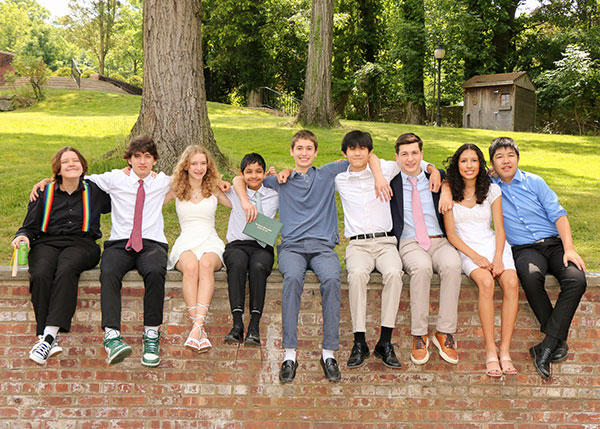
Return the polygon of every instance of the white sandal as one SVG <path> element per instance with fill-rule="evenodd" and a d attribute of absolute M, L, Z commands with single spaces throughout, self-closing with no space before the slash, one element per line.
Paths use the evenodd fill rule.
<path fill-rule="evenodd" d="M 208 310 L 210 305 L 197 304 L 196 308 L 200 307 L 201 308 L 206 308 L 207 314 L 205 315 L 197 315 L 195 319 L 201 319 L 201 323 L 194 322 L 198 327 L 201 331 L 201 336 L 205 337 L 198 340 L 196 340 L 198 344 L 197 353 L 204 353 L 209 351 L 213 347 L 209 340 L 205 329 L 204 328 L 206 319 L 208 315 Z"/>
<path fill-rule="evenodd" d="M 197 321 L 199 317 L 197 316 L 189 316 L 193 322 L 193 326 L 185 342 L 184 343 L 184 347 L 193 351 L 198 352 L 200 345 L 200 341 L 196 339 L 191 336 L 195 329 L 202 329 L 202 325 L 200 325 Z M 196 309 L 196 306 L 187 307 L 188 311 Z"/>

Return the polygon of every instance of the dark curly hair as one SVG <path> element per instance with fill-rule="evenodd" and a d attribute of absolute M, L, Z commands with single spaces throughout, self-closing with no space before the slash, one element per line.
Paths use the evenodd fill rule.
<path fill-rule="evenodd" d="M 464 190 L 465 186 L 464 181 L 459 171 L 459 159 L 461 154 L 466 150 L 473 150 L 477 155 L 479 162 L 479 169 L 476 180 L 475 193 L 477 204 L 482 204 L 486 197 L 491 183 L 487 170 L 487 166 L 482 152 L 478 146 L 471 144 L 464 144 L 457 149 L 454 155 L 446 159 L 444 163 L 446 167 L 446 177 L 452 193 L 452 199 L 457 202 L 464 200 Z"/>

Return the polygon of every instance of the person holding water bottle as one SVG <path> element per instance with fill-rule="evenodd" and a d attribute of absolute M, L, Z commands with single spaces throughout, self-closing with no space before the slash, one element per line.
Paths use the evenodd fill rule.
<path fill-rule="evenodd" d="M 36 330 L 38 340 L 29 352 L 29 358 L 40 365 L 45 365 L 48 357 L 61 352 L 62 348 L 58 345 L 57 336 L 58 332 L 68 332 L 77 304 L 77 288 L 81 272 L 95 267 L 100 259 L 100 249 L 95 240 L 101 237 L 100 224 L 100 214 L 110 212 L 110 197 L 94 184 L 83 179 L 87 171 L 87 162 L 80 152 L 71 147 L 63 147 L 53 156 L 51 164 L 54 182 L 49 184 L 44 191 L 38 191 L 38 198 L 29 204 L 26 216 L 22 226 L 17 232 L 11 245 L 15 249 L 30 249 L 28 261 L 22 259 L 27 257 L 25 252 L 20 251 L 19 265 L 29 264 L 31 298 L 37 323 Z"/>

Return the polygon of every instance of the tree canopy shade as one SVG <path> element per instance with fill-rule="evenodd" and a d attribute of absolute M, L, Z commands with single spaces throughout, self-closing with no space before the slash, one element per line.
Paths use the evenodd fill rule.
<path fill-rule="evenodd" d="M 201 30 L 202 6 L 199 0 L 177 0 L 167 2 L 163 0 L 144 0 L 143 5 L 144 26 L 143 30 L 144 72 L 143 93 L 140 114 L 136 123 L 132 130 L 132 136 L 144 134 L 152 136 L 158 146 L 160 158 L 158 166 L 165 172 L 171 172 L 181 153 L 189 144 L 201 144 L 211 153 L 220 165 L 227 165 L 225 158 L 216 144 L 207 113 L 206 97 L 203 70 Z"/>
<path fill-rule="evenodd" d="M 324 127 L 339 126 L 333 104 L 331 82 L 333 23 L 333 14 L 334 0 L 312 0 L 311 25 L 307 64 L 304 96 L 295 121 L 305 126 L 315 125 Z"/>

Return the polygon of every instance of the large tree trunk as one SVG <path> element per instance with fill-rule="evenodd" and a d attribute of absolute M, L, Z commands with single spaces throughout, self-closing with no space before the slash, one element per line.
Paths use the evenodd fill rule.
<path fill-rule="evenodd" d="M 426 117 L 424 86 L 424 65 L 426 54 L 426 39 L 425 16 L 424 0 L 404 0 L 402 8 L 402 14 L 404 22 L 399 32 L 401 40 L 398 42 L 403 44 L 404 48 L 401 52 L 400 56 L 402 61 L 402 79 L 407 100 L 407 121 L 411 124 L 424 124 Z"/>
<path fill-rule="evenodd" d="M 170 173 L 177 162 L 179 156 L 188 145 L 201 144 L 210 152 L 221 167 L 228 165 L 224 156 L 219 149 L 215 141 L 208 117 L 203 72 L 201 31 L 202 8 L 200 0 L 144 0 L 143 5 L 144 24 L 143 35 L 144 69 L 143 94 L 140 115 L 130 135 L 134 136 L 144 134 L 152 136 L 158 147 L 160 158 L 158 165 L 161 170 Z"/>
<path fill-rule="evenodd" d="M 334 0 L 313 0 L 312 6 L 310 34 L 304 96 L 295 121 L 305 126 L 315 125 L 324 127 L 339 126 L 339 122 L 336 117 L 332 99 L 331 78 L 332 52 L 333 26 L 333 12 Z"/>

